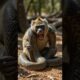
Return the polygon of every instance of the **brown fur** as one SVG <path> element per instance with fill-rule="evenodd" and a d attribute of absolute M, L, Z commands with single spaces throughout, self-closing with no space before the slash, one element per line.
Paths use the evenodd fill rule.
<path fill-rule="evenodd" d="M 23 38 L 23 54 L 24 52 L 26 56 L 32 61 L 36 61 L 33 55 L 34 53 L 36 56 L 36 53 L 40 53 L 41 55 L 40 51 L 44 49 L 46 46 L 47 48 L 47 44 L 49 44 L 49 50 L 47 54 L 50 54 L 54 56 L 56 52 L 55 53 L 56 46 L 55 48 L 56 44 L 55 46 L 56 41 L 56 37 L 54 31 L 53 33 L 52 29 L 50 33 L 49 28 L 47 20 L 40 17 L 39 16 L 36 20 L 32 20 L 31 25 L 31 26 L 26 32 Z M 38 40 L 40 39 L 34 34 L 32 33 L 36 33 L 36 29 L 38 25 L 45 25 L 44 33 L 44 37 L 42 40 Z"/>

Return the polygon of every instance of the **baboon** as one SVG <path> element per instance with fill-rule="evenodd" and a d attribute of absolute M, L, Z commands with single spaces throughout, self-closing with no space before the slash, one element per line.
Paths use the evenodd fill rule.
<path fill-rule="evenodd" d="M 25 34 L 23 38 L 23 42 L 22 40 L 23 44 L 22 43 L 23 47 L 23 52 L 19 57 L 19 64 L 20 64 L 27 67 L 29 69 L 33 70 L 37 70 L 44 69 L 48 63 L 49 66 L 49 64 L 53 64 L 54 65 L 56 61 L 57 61 L 61 58 L 55 57 L 55 55 L 57 50 L 56 47 L 56 36 L 54 31 L 48 23 L 47 20 L 40 17 L 36 18 L 38 19 L 32 20 L 31 25 L 31 26 L 25 33 Z"/>

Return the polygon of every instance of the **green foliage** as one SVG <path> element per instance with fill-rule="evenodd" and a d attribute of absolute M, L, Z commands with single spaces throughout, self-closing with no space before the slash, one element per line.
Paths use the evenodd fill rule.
<path fill-rule="evenodd" d="M 24 0 L 25 11 L 26 11 L 30 3 L 30 1 L 32 1 L 32 2 L 29 9 L 28 15 L 38 15 L 36 14 L 42 15 L 43 13 L 50 14 L 54 12 L 56 12 L 60 11 L 60 0 L 28 0 Z"/>

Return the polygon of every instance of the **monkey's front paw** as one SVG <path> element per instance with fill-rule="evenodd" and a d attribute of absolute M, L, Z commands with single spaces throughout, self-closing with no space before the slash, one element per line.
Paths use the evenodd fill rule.
<path fill-rule="evenodd" d="M 49 48 L 49 53 L 55 54 L 57 52 L 57 48 L 51 48 L 50 50 Z"/>
<path fill-rule="evenodd" d="M 55 55 L 57 51 L 57 49 L 51 48 L 50 47 L 47 57 L 49 58 L 53 58 Z"/>

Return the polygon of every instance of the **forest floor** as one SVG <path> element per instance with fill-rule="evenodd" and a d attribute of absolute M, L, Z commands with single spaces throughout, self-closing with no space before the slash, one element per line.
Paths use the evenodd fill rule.
<path fill-rule="evenodd" d="M 54 67 L 48 67 L 45 69 L 41 71 L 30 71 L 23 67 L 19 66 L 19 71 L 18 80 L 62 80 L 62 66 Z M 56 40 L 57 50 L 57 54 L 55 55 L 62 56 L 62 33 L 59 31 L 57 31 L 56 34 Z M 18 47 L 19 48 L 18 53 L 21 53 L 22 52 L 21 43 L 20 41 Z M 19 41 L 20 40 L 23 38 L 19 37 Z"/>

